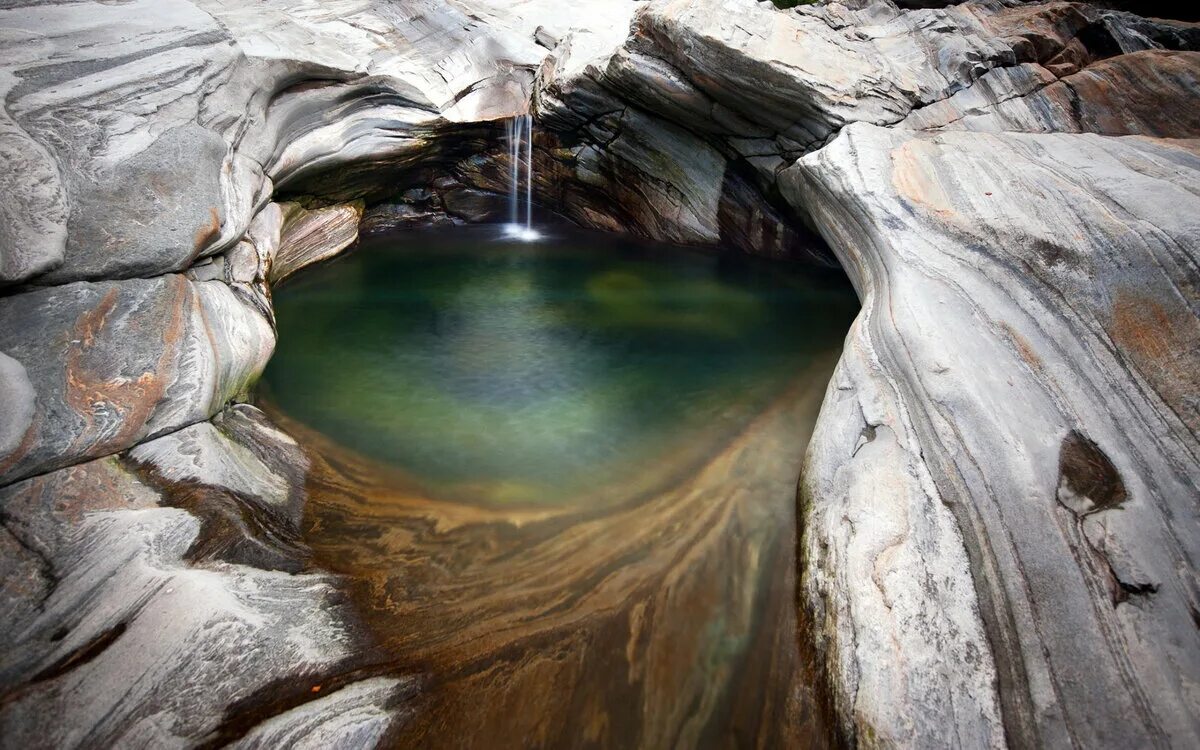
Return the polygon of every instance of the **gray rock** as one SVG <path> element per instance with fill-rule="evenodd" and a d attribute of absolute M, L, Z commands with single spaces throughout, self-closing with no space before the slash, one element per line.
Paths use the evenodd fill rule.
<path fill-rule="evenodd" d="M 556 37 L 579 25 L 623 33 L 635 5 L 622 0 L 603 0 L 582 17 L 547 1 L 529 4 L 518 13 L 431 0 L 420 0 L 403 8 L 360 2 L 265 2 L 252 5 L 221 0 L 141 0 L 117 4 L 95 1 L 83 3 L 17 3 L 0 10 L 0 90 L 6 94 L 0 118 L 0 153 L 7 175 L 20 175 L 0 199 L 0 283 L 37 279 L 42 283 L 154 275 L 183 270 L 196 260 L 227 250 L 244 234 L 253 215 L 274 191 L 312 188 L 311 178 L 364 162 L 375 164 L 374 184 L 350 181 L 338 198 L 349 202 L 387 179 L 385 165 L 401 168 L 421 156 L 440 124 L 501 118 L 526 110 L 533 71 L 548 51 L 533 39 L 536 27 Z"/>
<path fill-rule="evenodd" d="M 1072 3 L 969 2 L 947 9 L 902 12 L 885 2 L 830 3 L 782 14 L 767 5 L 729 0 L 651 3 L 639 13 L 628 42 L 608 49 L 560 47 L 538 77 L 537 113 L 556 141 L 546 171 L 593 226 L 621 226 L 666 239 L 712 220 L 702 202 L 683 200 L 693 184 L 712 187 L 723 162 L 744 164 L 761 197 L 746 199 L 719 224 L 722 243 L 774 192 L 823 235 L 858 287 L 865 305 L 825 401 L 805 473 L 805 602 L 814 614 L 842 729 L 853 742 L 900 746 L 1194 745 L 1199 733 L 1189 686 L 1197 682 L 1195 534 L 1197 383 L 1197 167 L 1194 142 L 1073 135 L 1022 135 L 1011 131 L 1189 138 L 1200 136 L 1193 106 L 1199 76 L 1188 25 L 1142 19 Z M 650 131 L 685 148 L 628 149 Z M 620 200 L 579 199 L 582 185 Z M 926 135 L 922 130 L 997 132 Z M 699 168 L 710 153 L 718 167 Z"/>
<path fill-rule="evenodd" d="M 1109 135 L 1141 135 L 1172 138 L 1195 137 L 1200 131 L 1200 112 L 1189 104 L 1200 95 L 1200 52 L 1181 52 L 1153 49 L 1134 52 L 1096 62 L 1081 71 L 1059 78 L 1035 62 L 990 71 L 971 86 L 946 99 L 914 111 L 901 124 L 916 129 L 1042 132 L 1091 132 Z"/>
<path fill-rule="evenodd" d="M 274 334 L 268 322 L 221 281 L 193 282 L 178 274 L 145 279 L 77 283 L 0 298 L 0 350 L 23 367 L 34 392 L 19 388 L 5 391 L 16 414 L 28 409 L 32 395 L 33 417 L 16 447 L 0 455 L 0 484 L 119 451 L 144 440 L 208 418 L 245 391 L 265 365 L 274 345 Z"/>
<path fill-rule="evenodd" d="M 465 154 L 488 130 L 469 123 L 523 113 L 533 99 L 539 198 L 583 224 L 820 263 L 834 256 L 804 237 L 801 220 L 820 233 L 855 283 L 865 304 L 829 390 L 805 469 L 803 603 L 812 613 L 842 732 L 854 743 L 897 746 L 1193 746 L 1200 743 L 1196 714 L 1200 449 L 1198 267 L 1200 164 L 1196 107 L 1200 34 L 1192 24 L 1145 19 L 1080 3 L 983 0 L 908 12 L 885 0 L 846 0 L 784 11 L 750 0 L 604 0 L 580 12 L 556 2 L 440 2 L 140 0 L 128 3 L 8 3 L 0 13 L 0 285 L 0 604 L 0 719 L 12 744 L 177 746 L 204 743 L 363 745 L 396 730 L 414 681 L 359 662 L 365 652 L 332 578 L 311 570 L 299 533 L 306 462 L 298 447 L 247 406 L 228 409 L 264 366 L 274 341 L 268 283 L 352 243 L 366 201 L 407 192 L 413 206 L 369 212 L 380 225 L 484 216 L 482 196 L 504 190 L 499 153 Z"/>
<path fill-rule="evenodd" d="M 7 746 L 143 745 L 181 747 L 245 737 L 245 746 L 259 746 L 305 736 L 342 746 L 379 736 L 396 715 L 387 709 L 411 691 L 411 678 L 379 677 L 356 681 L 345 676 L 363 668 L 366 648 L 353 628 L 335 579 L 322 573 L 278 571 L 265 566 L 263 550 L 303 552 L 282 538 L 299 524 L 306 464 L 297 445 L 251 407 L 239 406 L 215 419 L 145 443 L 124 457 L 107 457 L 0 488 L 0 556 L 5 572 L 0 688 L 7 697 L 0 709 Z M 233 502 L 246 522 L 216 523 Z"/>
<path fill-rule="evenodd" d="M 78 279 L 156 274 L 180 269 L 222 239 L 228 211 L 221 178 L 229 149 L 223 133 L 223 116 L 209 108 L 228 103 L 216 94 L 229 84 L 238 53 L 214 19 L 185 0 L 139 1 L 119 4 L 89 3 L 86 11 L 72 4 L 41 4 L 0 10 L 0 42 L 6 51 L 4 79 L 12 81 L 5 100 L 6 115 L 32 144 L 21 150 L 44 178 L 26 181 L 5 196 L 3 210 L 11 225 L 52 228 L 48 237 L 29 246 L 17 246 L 23 236 L 14 236 L 12 261 L 6 248 L 4 265 L 20 268 L 9 280 L 20 280 L 53 267 L 43 278 L 56 283 Z"/>
<path fill-rule="evenodd" d="M 17 452 L 30 429 L 35 415 L 35 402 L 36 394 L 25 369 L 20 362 L 0 352 L 0 403 L 4 407 L 0 412 L 0 456 L 7 457 Z"/>
<path fill-rule="evenodd" d="M 396 678 L 372 678 L 347 686 L 332 694 L 274 717 L 255 728 L 247 736 L 230 746 L 239 749 L 283 747 L 318 750 L 329 748 L 352 750 L 379 746 L 389 728 L 398 721 L 397 712 L 391 705 L 401 688 L 415 689 L 415 680 L 406 685 Z"/>
<path fill-rule="evenodd" d="M 1200 679 L 1200 634 L 1195 627 L 1200 481 L 1196 372 L 1200 372 L 1200 337 L 1194 269 L 1200 251 L 1200 152 L 1195 142 L 1057 134 L 914 133 L 859 124 L 783 174 L 784 193 L 811 214 L 858 285 L 864 307 L 827 395 L 805 471 L 805 597 L 821 619 L 820 633 L 837 687 L 840 716 L 851 735 L 904 745 L 943 744 L 948 723 L 967 744 L 1122 746 L 1190 746 L 1200 740 L 1190 686 Z"/>

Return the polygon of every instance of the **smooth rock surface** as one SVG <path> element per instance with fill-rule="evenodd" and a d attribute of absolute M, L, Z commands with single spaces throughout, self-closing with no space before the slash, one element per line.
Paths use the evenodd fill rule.
<path fill-rule="evenodd" d="M 348 205 L 417 191 L 409 208 L 367 210 L 382 225 L 445 221 L 452 203 L 467 217 L 508 184 L 489 121 L 534 108 L 538 199 L 587 225 L 845 267 L 865 304 L 826 398 L 805 471 L 802 601 L 814 621 L 844 740 L 869 746 L 1193 746 L 1200 744 L 1197 540 L 1200 363 L 1198 91 L 1200 27 L 1074 3 L 977 0 L 930 10 L 901 10 L 887 0 L 852 0 L 784 11 L 750 0 L 606 0 L 581 9 L 544 0 L 425 0 L 399 5 L 347 0 L 5 3 L 0 30 L 0 559 L 4 572 L 0 686 L 5 745 L 273 745 L 307 739 L 324 746 L 394 741 L 416 683 L 373 662 L 329 576 L 315 570 L 296 534 L 307 466 L 293 444 L 248 407 L 224 408 L 256 378 L 274 344 L 268 282 L 351 241 L 361 210 Z M 287 224 L 285 201 L 316 208 Z"/>
<path fill-rule="evenodd" d="M 547 0 L 512 6 L 506 3 L 423 0 L 400 7 L 357 0 L 278 0 L 250 5 L 219 0 L 137 0 L 129 3 L 17 3 L 0 10 L 0 88 L 6 95 L 0 118 L 0 152 L 9 173 L 22 175 L 0 201 L 0 283 L 39 278 L 43 283 L 153 275 L 182 270 L 197 259 L 226 250 L 241 237 L 255 211 L 278 189 L 339 165 L 367 161 L 401 167 L 429 148 L 429 136 L 446 123 L 495 119 L 526 110 L 533 70 L 549 51 L 534 39 L 537 27 L 621 38 L 637 2 L 601 0 L 584 17 Z"/>
<path fill-rule="evenodd" d="M 343 204 L 308 210 L 295 203 L 287 203 L 282 206 L 284 218 L 280 233 L 279 246 L 272 256 L 268 278 L 271 284 L 277 283 L 301 268 L 331 257 L 339 253 L 358 239 L 358 229 L 363 210 L 362 202 L 353 204 Z"/>
<path fill-rule="evenodd" d="M 1198 481 L 1196 430 L 1198 193 L 1194 142 L 1094 136 L 1198 137 L 1196 27 L 1068 3 L 967 2 L 943 9 L 903 12 L 886 2 L 833 3 L 785 12 L 739 0 L 658 1 L 638 13 L 630 38 L 619 48 L 574 50 L 565 42 L 542 68 L 536 101 L 556 182 L 567 182 L 579 221 L 666 237 L 712 220 L 690 186 L 711 187 L 721 162 L 745 165 L 762 197 L 779 195 L 829 242 L 865 303 L 826 399 L 802 486 L 805 521 L 804 602 L 815 618 L 844 735 L 852 742 L 883 746 L 1193 745 L 1200 731 L 1195 720 L 1197 575 L 1194 567 Z M 676 135 L 683 156 L 657 161 L 619 147 L 651 129 Z M 578 194 L 621 195 L 616 211 Z M 924 130 L 998 133 L 924 135 Z"/>
<path fill-rule="evenodd" d="M 1198 593 L 1194 566 L 1200 540 L 1197 384 L 1200 354 L 1195 267 L 1200 257 L 1200 142 L 1056 134 L 921 134 L 857 124 L 783 174 L 786 194 L 809 211 L 859 285 L 865 306 L 826 398 L 804 477 L 808 604 L 825 619 L 822 631 L 839 685 L 843 719 L 887 742 L 922 745 L 941 735 L 951 717 L 960 734 L 988 744 L 1112 746 L 1191 745 L 1200 739 L 1191 686 L 1200 681 L 1200 636 L 1193 621 Z"/>
<path fill-rule="evenodd" d="M 1200 49 L 1196 25 L 1146 19 L 1075 3 L 974 2 L 942 9 L 905 12 L 881 0 L 801 7 L 787 12 L 746 0 L 656 0 L 637 13 L 629 39 L 616 47 L 566 38 L 542 66 L 535 90 L 535 107 L 542 134 L 539 193 L 578 222 L 601 228 L 624 228 L 656 239 L 733 246 L 751 253 L 830 263 L 829 251 L 800 233 L 779 197 L 776 175 L 854 121 L 902 127 L 1093 132 L 1183 137 L 1195 131 L 1192 101 L 1199 94 L 1195 53 L 1171 51 Z"/>
<path fill-rule="evenodd" d="M 219 281 L 195 282 L 176 274 L 152 278 L 102 282 L 81 282 L 0 298 L 0 350 L 23 367 L 33 392 L 7 388 L 2 397 L 16 415 L 33 403 L 33 416 L 17 444 L 0 456 L 0 481 L 7 482 L 126 449 L 140 441 L 208 418 L 234 397 L 243 395 L 266 363 L 274 344 L 274 334 L 264 317 L 240 301 L 229 286 Z"/>
<path fill-rule="evenodd" d="M 272 714 L 283 715 L 246 736 L 247 746 L 261 746 L 289 735 L 281 723 L 331 743 L 379 736 L 395 717 L 371 706 L 396 703 L 410 681 L 399 678 L 356 678 L 367 652 L 331 577 L 269 562 L 302 562 L 308 553 L 295 541 L 307 465 L 296 444 L 251 407 L 239 406 L 207 422 L 143 444 L 129 454 L 77 465 L 0 489 L 4 539 L 16 539 L 20 545 L 0 544 L 6 573 L 3 606 L 5 645 L 0 661 L 1 719 L 5 746 L 192 745 L 235 741 Z"/>
<path fill-rule="evenodd" d="M 585 18 L 548 1 L 527 3 L 514 15 L 507 4 L 426 1 L 398 6 L 356 1 L 245 3 L 158 1 L 7 4 L 0 12 L 0 185 L 0 565 L 4 569 L 0 686 L 4 746 L 157 746 L 309 744 L 348 747 L 385 741 L 413 687 L 412 677 L 381 672 L 330 576 L 309 569 L 309 555 L 298 536 L 307 463 L 292 441 L 247 407 L 226 407 L 255 380 L 275 343 L 268 279 L 335 253 L 354 240 L 362 204 L 286 214 L 275 194 L 318 194 L 345 204 L 395 187 L 397 175 L 440 159 L 438 138 L 457 122 L 501 118 L 527 109 L 533 70 L 548 52 L 543 43 L 582 25 L 622 37 L 636 2 L 598 2 Z"/>

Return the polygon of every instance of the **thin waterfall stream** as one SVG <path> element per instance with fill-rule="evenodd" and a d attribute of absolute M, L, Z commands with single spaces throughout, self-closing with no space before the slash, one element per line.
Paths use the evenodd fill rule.
<path fill-rule="evenodd" d="M 511 238 L 529 241 L 540 239 L 540 233 L 532 227 L 533 164 L 532 156 L 533 146 L 532 130 L 534 121 L 529 113 L 512 117 L 506 124 L 506 131 L 509 148 L 510 170 L 509 201 L 509 220 L 505 227 L 505 235 Z M 522 162 L 524 166 L 524 211 L 521 210 L 522 176 Z"/>

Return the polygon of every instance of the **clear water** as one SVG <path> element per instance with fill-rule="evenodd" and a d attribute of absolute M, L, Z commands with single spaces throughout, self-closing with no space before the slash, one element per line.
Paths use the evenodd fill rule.
<path fill-rule="evenodd" d="M 433 749 L 827 747 L 830 741 L 826 708 L 795 610 L 795 488 L 813 419 L 858 302 L 843 278 L 778 265 L 626 242 L 614 236 L 558 229 L 540 243 L 498 239 L 495 227 L 374 238 L 346 257 L 308 271 L 275 292 L 279 342 L 264 379 L 262 402 L 310 456 L 302 534 L 316 568 L 332 572 L 365 629 L 347 674 L 418 678 L 421 686 L 402 707 L 406 718 L 387 746 Z"/>
<path fill-rule="evenodd" d="M 271 401 L 286 414 L 350 450 L 407 472 L 431 491 L 459 500 L 488 503 L 565 503 L 601 484 L 624 478 L 714 437 L 736 433 L 815 359 L 837 350 L 858 305 L 845 280 L 832 274 L 800 273 L 778 265 L 629 242 L 609 235 L 561 229 L 548 242 L 532 243 L 497 238 L 490 226 L 370 239 L 348 256 L 302 275 L 275 292 L 280 341 L 263 379 Z"/>

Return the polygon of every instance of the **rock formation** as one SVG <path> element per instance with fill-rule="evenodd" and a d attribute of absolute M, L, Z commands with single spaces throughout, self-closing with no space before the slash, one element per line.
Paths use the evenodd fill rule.
<path fill-rule="evenodd" d="M 730 241 L 718 222 L 722 183 L 739 164 L 765 196 L 779 196 L 825 238 L 860 290 L 864 308 L 827 396 L 803 478 L 804 548 L 803 604 L 813 616 L 844 734 L 854 742 L 890 745 L 1190 745 L 1198 739 L 1193 686 L 1199 674 L 1195 556 L 1200 475 L 1196 414 L 1197 147 L 1194 108 L 1200 76 L 1196 27 L 1068 3 L 979 2 L 942 10 L 903 12 L 885 3 L 832 4 L 783 13 L 761 3 L 654 2 L 637 15 L 629 40 L 615 50 L 579 53 L 564 43 L 544 65 L 536 94 L 540 115 L 556 131 L 550 153 L 588 194 L 616 195 L 636 230 L 676 240 Z M 606 226 L 572 196 L 576 220 Z"/>
<path fill-rule="evenodd" d="M 785 10 L 750 0 L 603 0 L 578 13 L 554 3 L 454 2 L 138 0 L 128 3 L 8 3 L 0 13 L 0 182 L 0 563 L 4 568 L 0 718 L 9 744 L 278 744 L 296 739 L 351 747 L 392 739 L 415 681 L 363 671 L 361 629 L 294 536 L 307 467 L 289 438 L 241 400 L 274 347 L 269 284 L 354 242 L 360 215 L 380 226 L 480 217 L 500 179 L 491 121 L 534 108 L 539 199 L 580 224 L 844 267 L 864 303 L 824 403 L 801 486 L 804 561 L 800 601 L 831 688 L 839 731 L 850 744 L 916 746 L 1193 746 L 1200 742 L 1196 687 L 1200 682 L 1200 382 L 1200 27 L 1080 3 L 973 0 L 941 9 L 901 10 L 887 0 L 849 0 Z"/>

